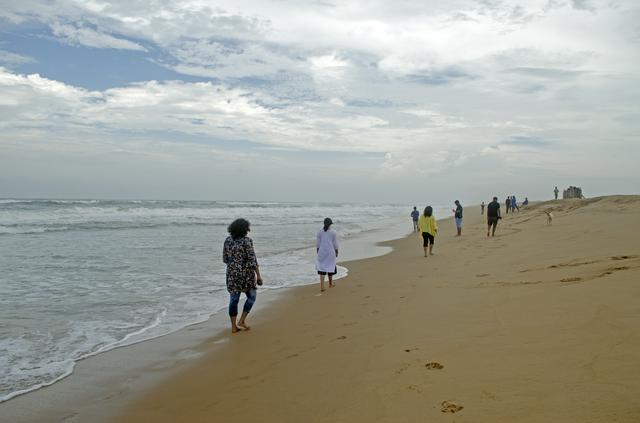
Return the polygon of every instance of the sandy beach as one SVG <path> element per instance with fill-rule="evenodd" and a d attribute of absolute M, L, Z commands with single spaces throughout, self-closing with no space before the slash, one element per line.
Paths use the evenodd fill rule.
<path fill-rule="evenodd" d="M 417 235 L 391 242 L 394 251 L 384 256 L 345 263 L 350 275 L 320 297 L 317 286 L 298 287 L 264 310 L 257 306 L 250 320 L 252 330 L 232 335 L 228 332 L 210 338 L 198 348 L 203 354 L 171 377 L 139 396 L 115 418 L 114 422 L 243 422 L 259 420 L 273 422 L 408 422 L 441 421 L 472 422 L 636 422 L 640 420 L 640 303 L 640 242 L 637 238 L 640 224 L 640 196 L 616 196 L 579 200 L 556 201 L 532 205 L 515 214 L 503 215 L 495 238 L 487 239 L 484 219 L 478 208 L 466 207 L 462 237 L 457 238 L 452 220 L 441 220 L 433 256 L 425 259 Z M 554 222 L 549 226 L 543 211 L 553 208 Z"/>

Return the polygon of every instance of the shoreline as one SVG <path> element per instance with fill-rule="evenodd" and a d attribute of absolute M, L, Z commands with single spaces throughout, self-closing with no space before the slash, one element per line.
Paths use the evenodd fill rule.
<path fill-rule="evenodd" d="M 441 221 L 434 257 L 423 258 L 417 240 L 411 236 L 385 243 L 395 248 L 391 254 L 349 263 L 350 275 L 319 298 L 311 285 L 291 290 L 287 298 L 251 319 L 252 332 L 229 336 L 223 348 L 203 344 L 202 355 L 136 398 L 111 421 L 124 422 L 152 421 L 160 423 L 181 420 L 195 422 L 264 420 L 268 422 L 297 421 L 322 422 L 395 422 L 399 421 L 516 422 L 561 421 L 565 422 L 636 421 L 640 418 L 640 382 L 635 376 L 640 370 L 636 357 L 640 354 L 640 311 L 635 300 L 640 294 L 640 247 L 628 231 L 638 227 L 640 196 L 616 196 L 583 200 L 540 203 L 502 219 L 495 238 L 486 239 L 486 222 L 468 206 L 461 239 L 453 236 L 453 226 Z M 555 216 L 552 226 L 546 223 L 543 210 L 552 206 Z M 603 209 L 614 219 L 604 219 Z M 598 249 L 593 248 L 593 239 L 598 239 Z"/>
<path fill-rule="evenodd" d="M 212 343 L 220 347 L 227 341 L 226 336 L 228 321 L 224 308 L 220 308 L 203 321 L 190 323 L 176 330 L 129 344 L 120 345 L 90 354 L 76 361 L 70 373 L 44 385 L 18 393 L 0 403 L 0 413 L 17 422 L 35 422 L 42 421 L 43 416 L 58 416 L 61 422 L 89 417 L 92 422 L 108 421 L 112 416 L 109 408 L 120 408 L 129 402 L 130 398 L 121 398 L 122 387 L 128 392 L 144 392 L 202 354 L 201 345 Z M 342 243 L 346 250 L 344 255 L 346 259 L 339 261 L 339 268 L 351 261 L 378 257 L 389 253 L 392 249 L 385 244 L 390 241 L 408 236 L 401 233 L 406 224 L 398 223 L 392 227 L 345 239 Z M 260 308 L 274 307 L 289 291 L 315 285 L 318 281 L 297 283 L 290 286 L 263 289 L 260 295 Z M 105 374 L 105 368 L 120 367 L 115 363 L 125 363 L 124 368 L 118 368 L 114 374 Z M 339 280 L 348 276 L 348 267 L 344 273 L 335 279 Z M 87 386 L 106 385 L 102 388 L 82 389 Z M 143 355 L 145 359 L 130 359 Z"/>

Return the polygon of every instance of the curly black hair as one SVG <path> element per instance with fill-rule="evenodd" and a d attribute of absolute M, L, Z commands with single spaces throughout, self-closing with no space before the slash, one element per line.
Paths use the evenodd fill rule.
<path fill-rule="evenodd" d="M 242 218 L 238 218 L 231 223 L 228 227 L 228 231 L 233 239 L 239 239 L 245 237 L 250 230 L 250 222 L 247 220 Z"/>

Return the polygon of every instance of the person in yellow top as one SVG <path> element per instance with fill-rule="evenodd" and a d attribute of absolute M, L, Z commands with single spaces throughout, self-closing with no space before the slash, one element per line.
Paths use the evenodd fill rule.
<path fill-rule="evenodd" d="M 433 210 L 431 206 L 427 206 L 424 211 L 424 212 L 420 217 L 418 223 L 418 228 L 420 232 L 423 239 L 424 257 L 427 257 L 427 255 L 433 255 L 432 251 L 435 238 L 438 230 L 436 220 L 433 214 Z"/>

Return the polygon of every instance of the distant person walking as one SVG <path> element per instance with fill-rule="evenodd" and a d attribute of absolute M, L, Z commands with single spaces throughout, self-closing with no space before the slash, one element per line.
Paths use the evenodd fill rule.
<path fill-rule="evenodd" d="M 330 228 L 333 223 L 329 217 L 325 218 L 323 227 L 317 234 L 316 250 L 317 250 L 316 268 L 317 272 L 320 276 L 320 288 L 321 292 L 325 292 L 324 283 L 324 279 L 328 274 L 329 287 L 334 287 L 333 277 L 337 272 L 337 258 L 339 249 L 339 245 L 336 231 Z"/>
<path fill-rule="evenodd" d="M 511 208 L 511 199 L 508 195 L 505 202 L 506 209 L 506 213 L 508 214 Z"/>
<path fill-rule="evenodd" d="M 230 294 L 229 313 L 233 333 L 243 330 L 249 330 L 250 328 L 245 321 L 256 300 L 257 292 L 257 285 L 263 285 L 252 241 L 247 235 L 250 230 L 250 222 L 241 218 L 233 221 L 228 228 L 230 236 L 225 239 L 223 247 L 223 262 L 227 265 L 226 274 L 226 283 L 227 289 Z M 242 293 L 246 294 L 246 299 L 240 320 L 236 322 L 238 313 L 238 304 Z"/>
<path fill-rule="evenodd" d="M 481 204 L 481 215 L 484 215 L 485 204 L 484 201 Z"/>
<path fill-rule="evenodd" d="M 555 199 L 556 201 L 558 198 L 559 190 L 557 186 L 555 186 L 554 191 L 553 190 Z"/>
<path fill-rule="evenodd" d="M 414 206 L 413 210 L 411 213 L 411 215 L 413 223 L 413 229 L 414 231 L 418 231 L 418 222 L 420 214 L 416 207 Z"/>
<path fill-rule="evenodd" d="M 427 206 L 424 210 L 424 213 L 420 216 L 419 220 L 418 225 L 419 230 L 423 239 L 424 258 L 429 255 L 433 255 L 433 247 L 436 235 L 438 230 L 436 220 L 433 214 L 433 210 L 431 206 Z"/>
<path fill-rule="evenodd" d="M 455 202 L 456 208 L 451 210 L 454 212 L 454 218 L 456 226 L 457 231 L 457 235 L 455 236 L 461 236 L 462 225 L 463 213 L 463 208 L 457 199 Z"/>
<path fill-rule="evenodd" d="M 517 201 L 515 196 L 512 196 L 511 198 L 511 202 L 512 212 L 515 212 L 517 208 L 518 213 L 519 212 L 519 208 L 517 204 Z"/>
<path fill-rule="evenodd" d="M 491 230 L 491 236 L 495 236 L 496 226 L 497 228 L 498 220 L 501 218 L 500 213 L 500 205 L 497 197 L 493 197 L 493 201 L 487 205 L 487 222 L 488 226 L 487 233 L 488 238 Z"/>

